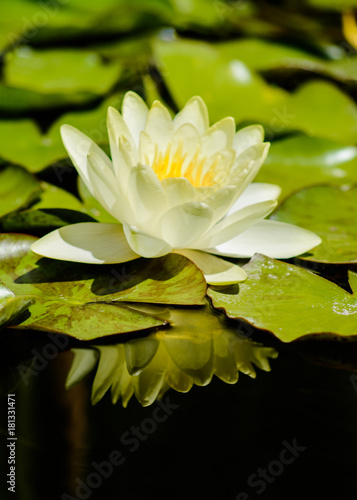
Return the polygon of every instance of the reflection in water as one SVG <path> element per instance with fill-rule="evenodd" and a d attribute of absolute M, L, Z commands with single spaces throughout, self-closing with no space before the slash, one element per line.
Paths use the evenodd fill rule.
<path fill-rule="evenodd" d="M 154 333 L 149 336 L 114 345 L 100 345 L 87 349 L 72 349 L 75 356 L 67 380 L 67 388 L 71 387 L 81 380 L 90 372 L 97 369 L 92 388 L 92 403 L 97 403 L 110 388 L 113 404 L 120 398 L 125 408 L 133 393 L 144 407 L 153 403 L 157 397 L 161 397 L 170 388 L 183 392 L 188 392 L 194 384 L 201 386 L 209 384 L 214 374 L 226 383 L 233 384 L 237 382 L 239 371 L 254 378 L 256 374 L 253 364 L 263 370 L 270 371 L 269 358 L 277 358 L 277 353 L 274 349 L 262 346 L 246 338 L 242 338 L 233 327 L 224 323 L 219 316 L 213 313 L 208 305 L 203 309 L 166 309 L 155 306 L 141 307 L 141 311 L 148 311 L 170 320 L 172 328 Z"/>

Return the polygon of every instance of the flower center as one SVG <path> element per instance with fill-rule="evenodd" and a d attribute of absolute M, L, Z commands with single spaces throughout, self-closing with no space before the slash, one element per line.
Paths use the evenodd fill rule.
<path fill-rule="evenodd" d="M 160 180 L 171 177 L 185 177 L 195 187 L 200 187 L 213 186 L 217 184 L 221 184 L 223 179 L 227 179 L 229 173 L 220 165 L 221 155 L 216 155 L 214 159 L 210 159 L 205 156 L 201 155 L 201 145 L 197 144 L 195 152 L 191 159 L 187 158 L 188 154 L 183 152 L 183 141 L 180 140 L 175 150 L 172 143 L 169 143 L 165 151 L 159 151 L 157 144 L 155 144 L 155 152 L 152 167 Z M 150 159 L 146 158 L 148 165 Z"/>

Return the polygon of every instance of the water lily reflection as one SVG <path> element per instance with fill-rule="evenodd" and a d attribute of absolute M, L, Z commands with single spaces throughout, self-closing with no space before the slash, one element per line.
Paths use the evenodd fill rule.
<path fill-rule="evenodd" d="M 201 386 L 209 384 L 214 374 L 229 385 L 236 383 L 240 372 L 254 378 L 256 374 L 254 366 L 266 371 L 270 370 L 269 359 L 277 357 L 277 352 L 271 348 L 265 347 L 238 335 L 235 329 L 224 324 L 218 316 L 209 311 L 209 305 L 203 310 L 189 310 L 154 308 L 161 316 L 166 314 L 174 328 L 169 330 L 161 331 L 144 338 L 135 339 L 122 344 L 96 346 L 92 349 L 73 349 L 75 356 L 67 381 L 68 388 L 80 381 L 91 371 L 97 369 L 92 388 L 92 404 L 97 403 L 110 389 L 113 404 L 120 398 L 125 408 L 133 394 L 144 407 L 149 405 L 171 388 L 181 392 L 188 392 L 194 384 Z"/>

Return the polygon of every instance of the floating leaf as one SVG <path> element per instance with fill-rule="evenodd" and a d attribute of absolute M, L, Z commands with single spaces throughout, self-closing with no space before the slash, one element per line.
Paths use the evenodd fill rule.
<path fill-rule="evenodd" d="M 43 94 L 25 89 L 15 88 L 0 84 L 0 112 L 12 116 L 16 116 L 33 111 L 44 110 L 57 110 L 67 106 L 72 106 L 77 107 L 84 104 L 89 104 L 96 101 L 98 97 L 87 92 L 80 92 L 69 94 Z"/>
<path fill-rule="evenodd" d="M 42 136 L 36 124 L 30 120 L 0 120 L 0 157 L 10 162 L 23 166 L 31 172 L 36 172 L 51 164 L 56 160 L 67 156 L 61 143 L 53 144 L 46 136 Z"/>
<path fill-rule="evenodd" d="M 357 146 L 346 146 L 324 139 L 314 138 L 306 136 L 297 136 L 273 142 L 267 158 L 254 181 L 278 184 L 282 189 L 281 199 L 288 197 L 293 193 L 303 188 L 319 184 L 330 184 L 339 185 L 357 181 Z"/>
<path fill-rule="evenodd" d="M 323 74 L 344 81 L 356 80 L 357 76 L 356 68 L 357 64 L 357 58 L 351 56 L 336 60 L 327 60 L 326 58 L 318 57 L 297 47 L 276 42 L 265 39 L 248 38 L 226 42 L 219 44 L 223 54 L 232 59 L 238 59 L 251 68 L 257 71 L 286 70 L 284 71 L 300 70 Z"/>
<path fill-rule="evenodd" d="M 63 124 L 68 124 L 78 128 L 84 133 L 90 137 L 99 144 L 106 145 L 108 142 L 106 123 L 107 110 L 109 106 L 119 107 L 122 99 L 122 93 L 112 95 L 107 99 L 97 108 L 93 110 L 68 113 L 59 118 L 51 127 L 46 135 L 42 135 L 36 124 L 30 120 L 0 120 L 0 157 L 6 160 L 24 167 L 31 172 L 35 173 L 63 158 L 67 158 L 68 154 L 63 146 L 60 134 L 60 126 Z"/>
<path fill-rule="evenodd" d="M 357 186 L 349 190 L 326 186 L 317 186 L 300 191 L 288 198 L 271 218 L 277 220 L 294 224 L 311 230 L 322 238 L 322 243 L 307 253 L 299 257 L 308 260 L 327 263 L 357 263 L 357 226 L 356 222 L 357 216 Z"/>
<path fill-rule="evenodd" d="M 192 95 L 200 95 L 207 104 L 212 123 L 226 116 L 233 116 L 237 122 L 248 120 L 269 121 L 273 115 L 273 110 L 282 107 L 288 94 L 282 90 L 267 84 L 261 77 L 242 62 L 224 55 L 218 46 L 203 42 L 180 40 L 168 43 L 158 39 L 154 46 L 155 56 L 166 83 L 175 101 L 180 109 Z M 186 78 L 189 73 L 190 78 Z"/>
<path fill-rule="evenodd" d="M 1 225 L 3 232 L 14 232 L 25 233 L 38 236 L 42 236 L 55 229 L 71 224 L 83 222 L 95 222 L 94 219 L 85 213 L 66 209 L 44 209 L 35 209 L 23 210 L 19 212 L 11 213 L 4 217 L 1 221 Z"/>
<path fill-rule="evenodd" d="M 345 9 L 357 7 L 357 0 L 340 0 L 337 2 L 333 0 L 307 0 L 307 3 L 311 4 L 312 6 L 324 9 L 335 9 L 340 11 Z"/>
<path fill-rule="evenodd" d="M 0 282 L 0 328 L 5 324 L 9 323 L 15 320 L 32 302 L 33 300 L 22 297 L 17 297 L 6 287 Z"/>
<path fill-rule="evenodd" d="M 244 38 L 243 39 L 226 42 L 220 44 L 221 52 L 227 57 L 231 59 L 238 59 L 251 68 L 260 71 L 283 67 L 307 69 L 316 69 L 324 60 L 313 55 L 299 48 L 288 45 L 270 41 L 265 39 Z"/>
<path fill-rule="evenodd" d="M 183 40 L 166 41 L 156 40 L 154 47 L 154 53 L 159 68 L 176 104 L 181 108 L 190 97 L 200 94 L 207 104 L 211 120 L 214 122 L 226 116 L 233 116 L 237 123 L 244 122 L 264 122 L 268 131 L 276 135 L 286 131 L 300 130 L 309 135 L 325 138 L 347 144 L 355 143 L 357 139 L 357 107 L 353 100 L 331 83 L 324 81 L 314 81 L 304 84 L 291 94 L 266 82 L 247 64 L 242 61 L 223 45 L 214 45 L 203 42 Z M 188 73 L 190 78 L 185 78 Z"/>
<path fill-rule="evenodd" d="M 40 184 L 33 176 L 21 168 L 14 166 L 9 166 L 0 171 L 0 217 L 17 209 L 28 204 L 38 197 L 42 190 Z"/>
<path fill-rule="evenodd" d="M 300 87 L 287 104 L 287 110 L 292 119 L 285 124 L 291 128 L 296 128 L 305 132 L 306 134 L 338 141 L 344 144 L 354 144 L 357 140 L 357 107 L 352 98 L 342 92 L 335 86 L 329 82 L 321 81 L 313 81 L 307 83 Z"/>
<path fill-rule="evenodd" d="M 0 277 L 4 284 L 18 297 L 35 300 L 29 309 L 31 315 L 17 327 L 51 331 L 67 334 L 85 340 L 121 333 L 143 330 L 164 325 L 166 321 L 135 310 L 132 306 L 118 303 L 125 301 L 137 301 L 176 304 L 201 304 L 205 294 L 206 284 L 202 274 L 190 261 L 181 256 L 173 254 L 157 259 L 137 261 L 115 266 L 96 266 L 80 265 L 40 258 L 30 251 L 30 246 L 36 239 L 30 236 L 5 234 L 0 236 Z"/>
<path fill-rule="evenodd" d="M 42 191 L 39 196 L 39 201 L 32 207 L 38 209 L 60 209 L 75 210 L 79 211 L 83 210 L 83 206 L 79 199 L 75 196 L 64 189 L 46 182 L 41 182 Z"/>
<path fill-rule="evenodd" d="M 212 301 L 215 308 L 223 309 L 228 317 L 243 320 L 257 328 L 270 331 L 284 342 L 290 342 L 307 335 L 328 333 L 340 336 L 357 336 L 357 274 L 350 272 L 349 279 L 353 294 L 349 293 L 335 284 L 304 269 L 257 254 L 244 268 L 248 276 L 247 280 L 239 286 L 239 292 L 226 293 L 220 290 L 210 289 L 208 294 Z"/>
<path fill-rule="evenodd" d="M 25 46 L 5 55 L 5 82 L 10 86 L 26 89 L 47 94 L 56 93 L 90 92 L 101 95 L 105 93 L 113 86 L 120 76 L 121 69 L 118 63 L 103 64 L 100 58 L 96 53 L 86 50 L 73 50 L 53 49 L 39 51 Z"/>

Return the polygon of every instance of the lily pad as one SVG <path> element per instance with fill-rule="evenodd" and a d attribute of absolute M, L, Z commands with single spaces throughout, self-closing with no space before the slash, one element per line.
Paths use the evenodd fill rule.
<path fill-rule="evenodd" d="M 321 244 L 298 258 L 319 262 L 328 263 L 345 264 L 357 262 L 357 227 L 356 223 L 357 215 L 357 187 L 349 189 L 342 189 L 326 186 L 318 186 L 302 190 L 287 199 L 274 215 L 270 216 L 272 219 L 294 224 L 311 230 L 320 236 L 322 240 Z"/>
<path fill-rule="evenodd" d="M 71 224 L 83 222 L 95 222 L 95 220 L 87 214 L 79 211 L 64 209 L 49 209 L 43 208 L 41 209 L 31 209 L 10 213 L 1 220 L 1 227 L 3 232 L 11 232 L 24 233 L 39 236 L 43 236 L 53 230 Z"/>
<path fill-rule="evenodd" d="M 64 189 L 58 187 L 52 184 L 45 182 L 41 182 L 42 193 L 39 196 L 39 201 L 31 208 L 42 209 L 63 209 L 80 211 L 83 210 L 83 205 L 78 198 Z"/>
<path fill-rule="evenodd" d="M 208 294 L 212 301 L 215 308 L 223 309 L 228 317 L 245 321 L 257 328 L 270 331 L 283 342 L 290 342 L 309 335 L 330 334 L 341 337 L 357 335 L 357 274 L 349 271 L 349 280 L 353 294 L 349 293 L 337 285 L 306 270 L 284 262 L 271 259 L 261 255 L 257 254 L 244 268 L 248 276 L 247 280 L 239 286 L 238 293 L 227 293 L 209 288 Z"/>
<path fill-rule="evenodd" d="M 93 110 L 73 112 L 65 114 L 54 123 L 46 134 L 42 135 L 37 125 L 31 120 L 0 120 L 0 158 L 22 166 L 34 173 L 40 171 L 59 160 L 69 157 L 63 145 L 60 133 L 60 126 L 63 124 L 68 124 L 78 128 L 100 145 L 104 145 L 108 144 L 108 139 L 106 125 L 106 118 L 108 106 L 120 107 L 122 97 L 122 93 L 117 93 L 108 98 L 98 107 Z"/>
<path fill-rule="evenodd" d="M 288 131 L 300 130 L 309 135 L 325 138 L 347 144 L 355 143 L 357 139 L 357 107 L 353 100 L 331 83 L 324 81 L 314 81 L 304 84 L 291 94 L 280 88 L 269 84 L 248 64 L 239 59 L 239 54 L 235 55 L 223 45 L 214 45 L 203 42 L 183 40 L 165 41 L 159 39 L 154 42 L 154 55 L 165 82 L 176 104 L 180 109 L 192 95 L 200 95 L 207 104 L 211 120 L 214 122 L 226 116 L 233 116 L 237 123 L 258 122 L 265 124 L 269 133 L 275 135 Z"/>
<path fill-rule="evenodd" d="M 36 124 L 31 120 L 0 120 L 0 157 L 8 161 L 22 166 L 31 172 L 38 172 L 58 159 L 63 158 L 67 156 L 61 143 L 54 144 L 47 137 L 42 135 Z"/>
<path fill-rule="evenodd" d="M 352 98 L 345 94 L 334 85 L 328 82 L 315 80 L 307 83 L 300 87 L 287 104 L 287 109 L 290 116 L 291 114 L 291 122 L 288 121 L 286 125 L 291 128 L 296 128 L 303 131 L 308 135 L 321 137 L 340 142 L 344 144 L 354 144 L 357 140 L 357 107 Z"/>
<path fill-rule="evenodd" d="M 39 51 L 25 46 L 17 49 L 6 55 L 4 74 L 7 85 L 14 87 L 26 89 L 46 94 L 57 93 L 89 92 L 100 95 L 106 93 L 118 81 L 121 71 L 121 66 L 117 63 L 103 64 L 100 57 L 94 52 L 86 50 L 72 50 L 53 49 Z"/>
<path fill-rule="evenodd" d="M 338 80 L 345 81 L 356 80 L 357 76 L 356 70 L 357 58 L 351 56 L 336 60 L 329 60 L 325 58 L 318 57 L 300 48 L 265 39 L 251 38 L 245 38 L 243 39 L 221 43 L 220 48 L 225 55 L 233 59 L 238 59 L 251 68 L 257 71 L 264 72 L 275 70 L 284 71 L 301 70 L 305 72 L 309 71 L 333 77 Z"/>
<path fill-rule="evenodd" d="M 233 116 L 238 123 L 247 120 L 255 120 L 269 122 L 273 114 L 273 110 L 282 107 L 288 94 L 281 89 L 269 85 L 256 73 L 243 62 L 225 55 L 219 47 L 204 42 L 181 40 L 171 42 L 157 40 L 154 45 L 154 54 L 160 70 L 167 85 L 176 103 L 180 109 L 192 95 L 200 95 L 207 104 L 210 115 L 211 121 L 214 122 L 226 116 Z"/>
<path fill-rule="evenodd" d="M 277 184 L 283 189 L 280 199 L 284 199 L 302 188 L 320 184 L 342 185 L 357 182 L 357 146 L 345 146 L 329 140 L 300 135 L 272 142 L 269 153 L 255 180 L 257 182 L 265 182 Z"/>
<path fill-rule="evenodd" d="M 316 7 L 324 9 L 331 9 L 341 11 L 346 9 L 351 8 L 357 7 L 357 0 L 340 0 L 337 2 L 333 0 L 307 0 L 307 4 L 308 3 L 313 6 Z"/>
<path fill-rule="evenodd" d="M 95 95 L 87 92 L 80 92 L 69 94 L 43 94 L 25 89 L 13 88 L 0 83 L 0 112 L 10 116 L 16 116 L 33 111 L 44 110 L 48 111 L 50 109 L 57 110 L 66 106 L 71 106 L 76 107 L 94 102 L 99 98 Z"/>
<path fill-rule="evenodd" d="M 21 313 L 25 311 L 32 302 L 32 300 L 24 297 L 17 297 L 6 287 L 0 282 L 0 328 L 6 324 L 10 323 L 16 319 Z"/>
<path fill-rule="evenodd" d="M 137 261 L 115 266 L 93 266 L 72 264 L 40 258 L 31 252 L 30 247 L 36 238 L 23 235 L 5 234 L 0 236 L 0 279 L 16 297 L 22 297 L 35 302 L 29 307 L 30 316 L 16 328 L 26 328 L 64 333 L 83 340 L 88 340 L 109 335 L 142 330 L 165 325 L 166 321 L 136 310 L 133 306 L 119 303 L 125 301 L 137 301 L 176 304 L 201 304 L 206 291 L 206 284 L 202 274 L 190 261 L 174 253 L 159 259 Z"/>
<path fill-rule="evenodd" d="M 8 166 L 1 170 L 0 171 L 0 217 L 30 203 L 39 196 L 42 191 L 40 184 L 31 174 L 19 167 L 13 166 Z"/>

